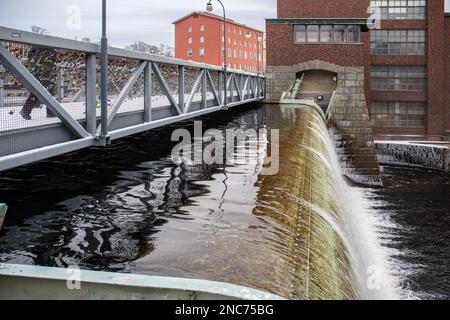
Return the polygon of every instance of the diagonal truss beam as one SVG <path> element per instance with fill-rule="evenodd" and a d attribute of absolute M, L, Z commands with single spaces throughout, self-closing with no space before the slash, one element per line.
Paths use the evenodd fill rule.
<path fill-rule="evenodd" d="M 251 76 L 250 85 L 252 93 L 252 97 L 255 98 L 256 98 L 255 82 L 255 78 Z"/>
<path fill-rule="evenodd" d="M 52 95 L 48 91 L 16 58 L 11 52 L 0 43 L 0 59 L 4 66 L 15 75 L 18 80 L 33 94 L 55 114 L 78 138 L 86 138 L 91 136 L 75 119 L 73 119 L 70 115 Z"/>
<path fill-rule="evenodd" d="M 250 76 L 247 75 L 246 77 L 242 91 L 242 96 L 244 97 L 248 96 L 248 91 L 247 93 L 248 87 Z"/>
<path fill-rule="evenodd" d="M 233 79 L 235 75 L 233 74 L 235 73 L 231 73 L 228 80 L 229 84 L 227 86 L 230 92 L 230 96 L 228 101 L 233 102 L 234 102 L 234 98 L 235 84 L 234 79 Z"/>
<path fill-rule="evenodd" d="M 168 85 L 165 79 L 156 63 L 152 63 L 153 71 L 155 75 L 156 78 L 160 84 L 163 91 L 164 95 L 168 98 L 169 102 L 177 115 L 181 115 L 182 111 L 179 106 L 174 97 L 171 93 Z"/>
<path fill-rule="evenodd" d="M 213 81 L 210 74 L 208 70 L 206 70 L 206 74 L 207 80 L 211 89 L 214 99 L 216 102 L 219 107 L 221 104 L 218 94 L 218 93 L 215 88 Z"/>
<path fill-rule="evenodd" d="M 233 87 L 232 89 L 231 83 L 233 75 L 233 73 L 229 73 L 231 74 L 228 74 L 227 83 L 227 93 L 226 91 L 225 96 L 227 96 L 229 91 L 230 93 L 230 97 L 226 99 L 228 100 L 226 101 L 232 101 L 233 92 L 232 91 Z"/>
<path fill-rule="evenodd" d="M 119 109 L 131 91 L 134 85 L 137 81 L 144 70 L 148 63 L 146 61 L 141 63 L 140 64 L 133 72 L 130 78 L 124 87 L 123 87 L 118 96 L 111 107 L 110 111 L 108 114 L 108 126 L 110 126 L 113 120 Z M 97 129 L 100 130 L 100 127 Z"/>
<path fill-rule="evenodd" d="M 184 113 L 188 113 L 189 112 L 194 98 L 203 79 L 204 73 L 205 75 L 205 70 L 202 70 L 197 78 L 193 87 L 188 98 L 185 109 L 184 108 Z"/>
<path fill-rule="evenodd" d="M 235 88 L 237 92 L 239 100 L 240 101 L 244 100 L 243 99 L 241 89 L 237 80 L 236 76 L 235 75 L 233 76 Z"/>

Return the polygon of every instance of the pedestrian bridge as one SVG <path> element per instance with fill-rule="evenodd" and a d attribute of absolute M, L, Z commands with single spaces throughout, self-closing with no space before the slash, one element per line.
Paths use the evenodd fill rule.
<path fill-rule="evenodd" d="M 265 77 L 260 75 L 236 70 L 228 70 L 224 78 L 224 68 L 118 48 L 108 48 L 108 110 L 106 119 L 102 119 L 100 107 L 100 45 L 32 33 L 0 26 L 0 171 L 93 146 L 106 145 L 117 139 L 166 125 L 257 101 L 265 97 Z M 102 120 L 107 124 L 107 135 L 100 129 Z M 227 83 L 225 91 L 225 78 Z"/>

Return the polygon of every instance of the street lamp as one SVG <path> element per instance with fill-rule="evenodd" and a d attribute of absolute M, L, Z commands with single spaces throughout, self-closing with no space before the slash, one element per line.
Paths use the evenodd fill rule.
<path fill-rule="evenodd" d="M 261 36 L 259 34 L 257 37 L 257 64 L 258 64 L 257 68 L 257 72 L 258 90 L 258 100 L 260 95 L 261 95 L 259 91 L 260 91 L 261 82 L 260 77 L 260 66 L 261 60 L 260 55 L 260 44 L 262 41 L 263 40 Z"/>
<path fill-rule="evenodd" d="M 258 97 L 257 97 L 259 100 L 259 95 L 260 75 L 260 43 L 262 39 L 263 38 L 259 35 L 254 34 L 256 35 L 257 45 L 257 72 L 258 90 Z M 251 32 L 247 32 L 245 35 L 246 38 L 251 40 L 252 36 L 252 34 Z M 250 47 L 252 47 L 251 41 L 250 43 Z"/>
<path fill-rule="evenodd" d="M 225 108 L 227 106 L 228 94 L 227 82 L 228 78 L 227 73 L 227 35 L 226 16 L 226 12 L 225 8 L 223 4 L 220 0 L 216 0 L 219 2 L 223 9 L 223 18 L 224 38 L 224 53 L 223 51 L 224 57 L 224 104 Z M 213 6 L 211 2 L 213 0 L 209 0 L 208 4 L 207 2 L 206 10 L 209 12 L 213 11 Z"/>
<path fill-rule="evenodd" d="M 108 134 L 108 42 L 106 32 L 106 0 L 102 0 L 102 27 L 101 50 L 101 133 L 99 138 L 106 141 L 106 138 Z"/>

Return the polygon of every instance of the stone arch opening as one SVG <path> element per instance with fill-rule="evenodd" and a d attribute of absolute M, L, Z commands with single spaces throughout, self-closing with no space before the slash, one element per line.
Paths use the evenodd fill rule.
<path fill-rule="evenodd" d="M 326 70 L 314 69 L 312 70 L 307 70 L 299 72 L 295 75 L 297 79 L 302 79 L 302 83 L 300 89 L 298 98 L 302 100 L 314 100 L 316 104 L 320 106 L 324 112 L 326 112 L 333 94 L 337 88 L 337 83 L 338 77 L 337 73 Z"/>

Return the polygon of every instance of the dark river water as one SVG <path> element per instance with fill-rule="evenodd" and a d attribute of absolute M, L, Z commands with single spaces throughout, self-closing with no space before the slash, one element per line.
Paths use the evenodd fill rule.
<path fill-rule="evenodd" d="M 262 167 L 260 155 L 255 151 L 246 163 L 224 166 L 181 168 L 173 164 L 170 155 L 175 142 L 169 140 L 174 127 L 167 127 L 114 142 L 110 148 L 87 150 L 5 172 L 0 174 L 0 202 L 6 202 L 10 208 L 0 235 L 0 262 L 64 267 L 77 265 L 87 269 L 199 278 L 233 282 L 271 291 L 290 298 L 305 298 L 303 291 L 297 289 L 302 280 L 290 267 L 296 263 L 292 252 L 286 250 L 284 241 L 288 232 L 279 220 L 272 217 L 276 209 L 273 204 L 268 215 L 270 189 L 262 200 L 259 196 L 262 181 L 258 174 Z M 385 189 L 363 189 L 367 205 L 382 223 L 377 230 L 393 267 L 392 273 L 400 280 L 402 298 L 450 298 L 450 179 L 435 173 L 411 169 L 384 168 Z M 202 118 L 204 128 L 230 129 L 267 128 L 269 123 L 281 129 L 281 140 L 289 136 L 291 122 L 278 115 L 274 125 L 272 107 L 256 107 L 248 109 L 239 109 Z M 186 122 L 181 126 L 193 131 L 193 122 Z"/>
<path fill-rule="evenodd" d="M 394 259 L 395 272 L 400 277 L 403 289 L 403 297 L 427 299 L 450 299 L 450 177 L 419 169 L 397 168 L 384 167 L 384 178 L 385 188 L 365 191 L 369 206 L 373 208 L 375 214 L 382 216 L 385 222 L 381 227 L 382 241 Z"/>

